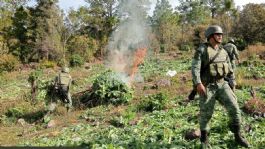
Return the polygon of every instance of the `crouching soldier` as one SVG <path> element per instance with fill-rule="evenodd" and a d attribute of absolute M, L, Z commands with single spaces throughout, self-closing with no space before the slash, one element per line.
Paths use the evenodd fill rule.
<path fill-rule="evenodd" d="M 61 72 L 55 77 L 54 84 L 54 89 L 57 97 L 59 97 L 62 102 L 66 103 L 66 106 L 68 112 L 72 107 L 72 102 L 71 98 L 70 89 L 72 81 L 72 78 L 69 73 L 69 68 L 65 67 L 63 67 Z"/>

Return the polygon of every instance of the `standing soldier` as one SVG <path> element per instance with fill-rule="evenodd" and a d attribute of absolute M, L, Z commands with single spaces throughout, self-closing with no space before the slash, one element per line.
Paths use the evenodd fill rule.
<path fill-rule="evenodd" d="M 238 60 L 239 63 L 239 55 L 236 45 L 235 47 L 235 43 L 233 38 L 229 38 L 229 39 L 228 43 L 224 46 L 224 48 L 227 52 L 229 56 L 232 67 L 235 72 L 236 64 L 235 60 Z"/>
<path fill-rule="evenodd" d="M 213 113 L 216 100 L 218 100 L 227 110 L 230 120 L 229 126 L 231 131 L 234 133 L 235 141 L 240 145 L 245 147 L 249 147 L 249 143 L 241 136 L 240 130 L 241 118 L 240 111 L 235 94 L 233 92 L 226 81 L 224 81 L 224 77 L 228 78 L 234 82 L 234 75 L 227 52 L 222 48 L 220 46 L 222 39 L 223 32 L 220 26 L 215 25 L 208 27 L 205 33 L 208 42 L 200 46 L 195 52 L 192 62 L 192 78 L 195 85 L 196 89 L 200 96 L 200 104 L 199 102 L 200 110 L 200 125 L 201 135 L 200 139 L 201 143 L 201 148 L 206 148 L 210 146 L 208 142 L 209 127 L 208 124 L 211 118 Z"/>
<path fill-rule="evenodd" d="M 59 97 L 62 101 L 66 103 L 66 106 L 68 112 L 72 106 L 72 102 L 70 92 L 70 88 L 72 81 L 72 79 L 69 73 L 69 68 L 65 67 L 63 67 L 61 72 L 55 77 L 55 82 L 54 86 L 56 91 L 57 89 L 57 92 L 56 92 Z"/>

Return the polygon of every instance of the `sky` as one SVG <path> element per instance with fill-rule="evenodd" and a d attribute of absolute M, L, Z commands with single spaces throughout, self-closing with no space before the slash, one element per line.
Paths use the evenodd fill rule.
<path fill-rule="evenodd" d="M 84 5 L 86 5 L 86 1 L 85 3 L 84 0 L 59 0 L 59 6 L 65 10 L 67 11 L 71 7 L 75 9 L 76 9 L 81 6 Z M 250 3 L 265 3 L 265 0 L 233 0 L 235 1 L 235 5 L 238 6 L 242 7 L 242 6 L 247 4 Z M 177 0 L 169 0 L 170 4 L 174 7 L 178 4 L 176 1 Z M 156 0 L 155 0 L 150 0 L 153 1 L 155 4 Z"/>
<path fill-rule="evenodd" d="M 60 8 L 65 9 L 63 10 L 68 11 L 71 7 L 75 9 L 76 9 L 83 5 L 87 5 L 87 3 L 83 0 L 59 0 L 59 4 Z M 242 8 L 242 6 L 247 4 L 250 3 L 255 3 L 259 4 L 261 3 L 265 3 L 265 0 L 234 0 L 236 7 L 239 6 Z M 170 4 L 174 7 L 178 5 L 177 0 L 169 0 Z M 151 10 L 154 9 L 155 4 L 156 0 L 149 0 L 154 3 L 151 6 Z M 33 2 L 32 4 L 34 4 Z"/>

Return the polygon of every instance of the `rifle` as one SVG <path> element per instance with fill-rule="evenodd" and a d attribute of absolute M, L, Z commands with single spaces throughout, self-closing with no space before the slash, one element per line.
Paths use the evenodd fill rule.
<path fill-rule="evenodd" d="M 234 93 L 235 90 L 235 84 L 233 80 L 233 79 L 226 77 L 223 79 L 228 82 L 229 87 L 231 88 Z"/>

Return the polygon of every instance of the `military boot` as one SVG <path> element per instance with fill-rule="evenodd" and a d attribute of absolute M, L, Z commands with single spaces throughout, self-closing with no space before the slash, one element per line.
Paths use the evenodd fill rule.
<path fill-rule="evenodd" d="M 201 143 L 200 149 L 211 149 L 211 147 L 208 141 L 208 132 L 204 130 L 201 130 L 201 135 L 200 139 Z"/>
<path fill-rule="evenodd" d="M 238 125 L 233 125 L 231 126 L 231 130 L 234 134 L 235 140 L 235 142 L 241 146 L 248 148 L 250 147 L 250 145 L 247 140 L 243 138 L 240 132 L 240 126 Z"/>

